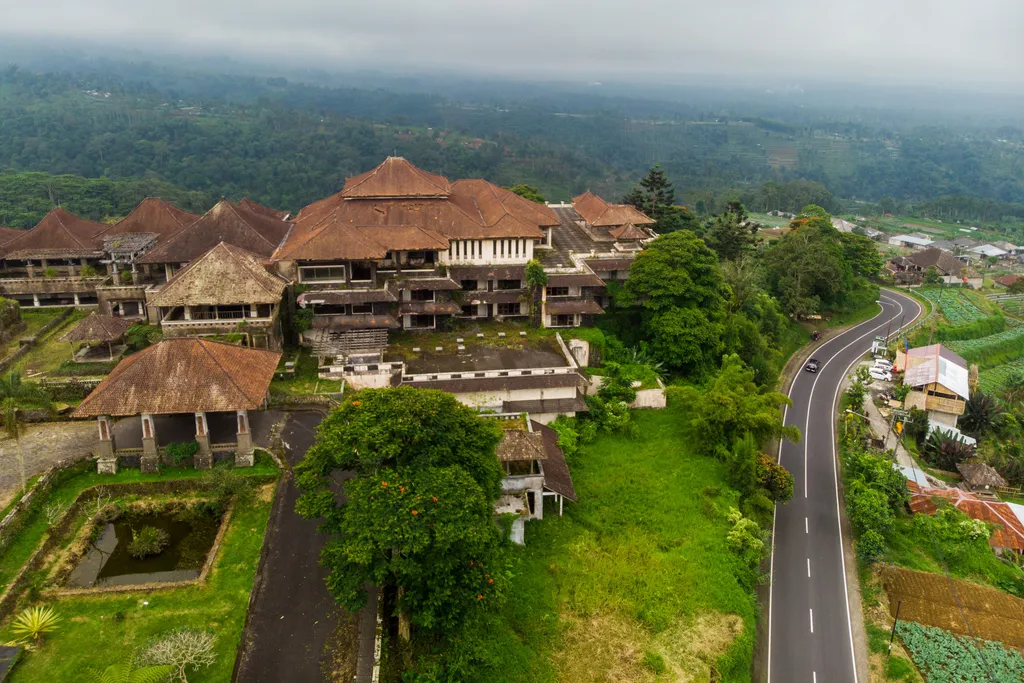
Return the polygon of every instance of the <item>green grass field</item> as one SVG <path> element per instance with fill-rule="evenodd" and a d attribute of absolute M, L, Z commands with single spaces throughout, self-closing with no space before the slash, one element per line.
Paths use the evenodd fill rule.
<path fill-rule="evenodd" d="M 489 662 L 477 680 L 493 683 L 529 681 L 618 681 L 709 680 L 708 662 L 714 662 L 722 681 L 749 681 L 757 610 L 753 593 L 737 581 L 738 561 L 726 547 L 726 509 L 736 504 L 736 494 L 724 483 L 725 467 L 716 460 L 694 453 L 679 425 L 683 417 L 672 411 L 635 411 L 636 437 L 602 435 L 571 465 L 579 503 L 565 503 L 565 517 L 557 518 L 557 507 L 547 505 L 544 520 L 526 525 L 526 547 L 517 548 L 509 602 L 483 640 Z M 677 678 L 658 678 L 650 665 L 657 655 Z"/>
<path fill-rule="evenodd" d="M 216 664 L 188 676 L 193 683 L 228 681 L 231 675 L 272 501 L 273 484 L 267 484 L 243 505 L 235 506 L 216 562 L 204 585 L 162 590 L 70 597 L 48 602 L 62 618 L 59 627 L 37 650 L 24 654 L 8 679 L 14 683 L 85 680 L 87 669 L 99 669 L 118 662 L 159 635 L 184 627 L 209 630 L 216 634 Z M 113 477 L 80 471 L 54 487 L 48 499 L 70 502 L 84 489 L 99 483 L 143 481 L 206 476 L 205 472 L 177 467 L 160 475 L 142 475 L 136 470 L 123 470 Z M 0 558 L 0 584 L 6 583 L 42 539 L 48 525 L 40 513 L 19 534 L 19 538 Z M 258 465 L 245 473 L 265 474 L 277 471 L 268 458 L 260 458 Z M 4 639 L 11 637 L 5 626 L 0 635 Z"/>

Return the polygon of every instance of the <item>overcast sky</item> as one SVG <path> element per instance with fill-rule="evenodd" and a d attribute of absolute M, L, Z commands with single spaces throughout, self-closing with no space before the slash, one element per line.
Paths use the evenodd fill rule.
<path fill-rule="evenodd" d="M 373 67 L 417 71 L 438 67 L 529 78 L 649 79 L 698 74 L 760 75 L 865 82 L 1024 86 L 1024 0 L 543 0 L 163 0 L 0 0 L 0 31 L 27 37 L 65 37 L 142 48 L 160 46 L 191 53 L 286 60 L 331 69 Z"/>

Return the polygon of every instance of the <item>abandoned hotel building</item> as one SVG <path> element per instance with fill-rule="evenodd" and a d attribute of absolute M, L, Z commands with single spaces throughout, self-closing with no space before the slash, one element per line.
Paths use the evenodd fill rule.
<path fill-rule="evenodd" d="M 533 309 L 545 329 L 583 326 L 609 304 L 608 283 L 624 280 L 637 253 L 655 236 L 650 218 L 630 206 L 609 203 L 587 191 L 564 204 L 539 204 L 483 180 L 453 180 L 421 170 L 401 157 L 389 157 L 374 169 L 348 179 L 339 193 L 306 206 L 294 217 L 244 199 L 236 203 L 223 199 L 201 216 L 189 214 L 160 199 L 149 198 L 113 226 L 81 219 L 57 207 L 31 230 L 0 230 L 0 294 L 25 306 L 92 306 L 99 315 L 159 325 L 164 341 L 125 359 L 79 408 L 77 415 L 100 418 L 101 456 L 114 457 L 110 419 L 137 415 L 143 423 L 141 457 L 147 465 L 157 456 L 154 414 L 192 414 L 202 463 L 209 461 L 213 446 L 207 412 L 235 414 L 234 439 L 243 465 L 249 453 L 247 413 L 263 404 L 287 334 L 299 329 L 297 341 L 319 359 L 320 377 L 344 380 L 352 388 L 408 385 L 446 390 L 467 404 L 495 415 L 529 414 L 526 431 L 501 452 L 505 464 L 530 460 L 529 468 L 558 470 L 544 423 L 584 409 L 588 384 L 579 368 L 588 364 L 589 349 L 584 341 L 501 329 L 501 322 L 531 316 L 531 292 L 526 282 L 526 264 L 536 258 L 547 275 Z M 441 346 L 413 346 L 420 330 L 446 330 L 450 320 L 479 321 L 465 337 Z M 156 393 L 125 391 L 143 376 L 187 383 L 191 391 L 166 404 Z M 560 489 L 560 496 L 574 498 L 566 469 Z M 392 334 L 402 338 L 401 349 L 389 348 Z M 221 343 L 227 334 L 236 347 Z"/>

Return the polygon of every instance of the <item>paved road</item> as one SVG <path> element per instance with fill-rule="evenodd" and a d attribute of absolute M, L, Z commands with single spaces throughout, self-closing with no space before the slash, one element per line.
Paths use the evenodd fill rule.
<path fill-rule="evenodd" d="M 783 443 L 779 461 L 792 472 L 795 482 L 793 500 L 776 508 L 769 615 L 768 683 L 857 683 L 840 519 L 834 427 L 834 409 L 838 388 L 849 366 L 869 350 L 874 336 L 885 335 L 890 324 L 894 334 L 904 316 L 907 325 L 922 312 L 919 304 L 905 295 L 883 291 L 881 314 L 831 339 L 812 354 L 822 365 L 817 375 L 800 371 L 789 392 L 794 405 L 786 411 L 786 423 L 800 427 L 803 437 L 799 444 Z"/>
<path fill-rule="evenodd" d="M 236 680 L 240 683 L 276 683 L 284 681 L 299 683 L 318 683 L 337 678 L 338 657 L 350 658 L 336 649 L 354 647 L 351 638 L 359 637 L 359 663 L 355 681 L 369 681 L 372 665 L 376 609 L 364 609 L 356 632 L 337 632 L 339 622 L 346 617 L 328 591 L 324 581 L 327 570 L 319 564 L 320 551 L 326 539 L 317 529 L 319 521 L 302 519 L 294 510 L 298 493 L 290 472 L 276 502 L 265 542 L 268 549 L 265 563 L 261 569 L 264 579 L 258 589 L 238 664 Z M 317 412 L 290 413 L 282 433 L 288 465 L 296 465 L 314 440 L 316 427 L 323 417 Z"/>

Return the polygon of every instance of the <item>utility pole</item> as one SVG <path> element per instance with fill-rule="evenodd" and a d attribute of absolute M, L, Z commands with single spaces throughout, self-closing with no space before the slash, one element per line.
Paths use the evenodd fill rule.
<path fill-rule="evenodd" d="M 887 652 L 887 657 L 891 656 L 891 650 L 894 637 L 895 633 L 896 626 L 898 622 L 898 617 L 900 610 L 901 605 L 901 601 L 898 601 L 896 614 L 894 619 L 894 623 L 892 627 L 891 632 L 890 639 Z"/>

